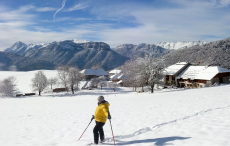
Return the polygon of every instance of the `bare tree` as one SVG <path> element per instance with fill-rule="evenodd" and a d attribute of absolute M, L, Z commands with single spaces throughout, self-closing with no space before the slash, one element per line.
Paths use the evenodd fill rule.
<path fill-rule="evenodd" d="M 109 89 L 110 88 L 115 92 L 117 87 L 119 87 L 119 85 L 115 82 L 109 82 L 108 85 Z"/>
<path fill-rule="evenodd" d="M 125 86 L 129 86 L 133 87 L 134 91 L 136 91 L 137 87 L 142 87 L 142 91 L 144 91 L 143 87 L 147 84 L 147 78 L 145 72 L 145 66 L 144 66 L 142 61 L 139 60 L 142 58 L 136 58 L 138 59 L 133 59 L 129 61 L 128 60 L 122 68 L 123 71 L 128 77 L 129 78 L 123 81 Z"/>
<path fill-rule="evenodd" d="M 50 86 L 52 90 L 53 88 L 53 86 L 57 84 L 58 80 L 58 79 L 54 77 L 49 79 L 48 78 L 48 83 Z"/>
<path fill-rule="evenodd" d="M 148 78 L 148 85 L 150 86 L 151 92 L 152 94 L 154 91 L 154 86 L 158 84 L 162 81 L 165 76 L 165 72 L 164 74 L 165 68 L 165 64 L 164 59 L 155 59 L 148 57 L 150 58 L 145 58 L 145 68 L 146 74 Z"/>
<path fill-rule="evenodd" d="M 106 81 L 108 79 L 104 76 L 101 76 L 97 78 L 101 81 Z"/>
<path fill-rule="evenodd" d="M 96 89 L 100 81 L 98 78 L 92 78 L 90 81 L 90 87 L 96 87 Z"/>
<path fill-rule="evenodd" d="M 130 77 L 126 80 L 125 79 L 125 84 L 132 85 L 130 86 L 134 87 L 135 92 L 137 87 L 142 87 L 142 91 L 144 91 L 143 87 L 146 85 L 149 85 L 151 90 L 151 93 L 153 93 L 155 84 L 159 84 L 164 77 L 164 73 L 165 67 L 164 59 L 155 59 L 151 57 L 147 56 L 144 58 L 138 58 L 128 61 L 123 67 L 124 73 Z"/>
<path fill-rule="evenodd" d="M 69 68 L 70 67 L 66 66 L 62 65 L 64 66 L 58 66 L 56 69 L 58 73 L 58 76 L 60 80 L 61 85 L 63 85 L 66 89 L 68 93 L 68 85 L 69 81 L 68 77 L 69 73 Z"/>
<path fill-rule="evenodd" d="M 79 84 L 82 78 L 82 76 L 79 69 L 76 67 L 70 67 L 68 70 L 69 74 L 68 72 L 68 82 L 70 86 L 70 88 L 72 92 L 73 95 L 74 93 L 74 91 L 79 90 Z"/>
<path fill-rule="evenodd" d="M 34 91 L 38 91 L 39 92 L 39 96 L 40 96 L 42 91 L 47 87 L 48 83 L 47 77 L 45 75 L 43 71 L 37 71 L 39 72 L 35 73 L 35 76 L 32 80 L 32 86 L 34 89 Z"/>
<path fill-rule="evenodd" d="M 98 83 L 98 87 L 99 85 L 102 91 L 102 88 L 107 86 L 107 82 L 105 81 L 101 81 Z"/>
<path fill-rule="evenodd" d="M 102 87 L 101 88 L 102 91 L 102 88 L 107 86 L 107 81 L 106 83 L 107 78 L 103 76 L 102 76 L 98 78 L 99 80 L 98 86 Z"/>
<path fill-rule="evenodd" d="M 7 96 L 13 96 L 15 91 L 16 91 L 16 86 L 15 88 L 16 84 L 16 78 L 12 76 L 10 77 L 9 77 L 1 81 L 0 82 L 0 93 L 2 93 L 2 95 Z"/>

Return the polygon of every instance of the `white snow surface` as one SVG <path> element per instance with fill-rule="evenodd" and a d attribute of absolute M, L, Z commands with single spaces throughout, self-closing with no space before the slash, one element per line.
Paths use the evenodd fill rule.
<path fill-rule="evenodd" d="M 230 95 L 230 85 L 223 85 L 214 87 L 194 89 L 171 89 L 157 90 L 154 94 L 146 93 L 138 93 L 132 92 L 130 88 L 119 88 L 116 93 L 109 89 L 81 90 L 74 96 L 63 93 L 57 94 L 44 94 L 40 97 L 36 96 L 32 97 L 18 98 L 0 98 L 0 146 L 85 146 L 93 141 L 93 128 L 95 124 L 93 121 L 79 142 L 78 139 L 90 121 L 91 117 L 94 113 L 97 106 L 97 97 L 102 94 L 110 104 L 110 110 L 112 117 L 112 123 L 115 136 L 116 144 L 123 146 L 164 146 L 168 145 L 179 146 L 230 146 Z M 27 88 L 30 83 L 27 79 L 34 75 L 35 70 L 31 72 L 8 72 L 8 75 L 13 75 L 21 81 L 24 80 L 24 84 L 20 83 L 21 88 Z M 109 121 L 107 121 L 104 127 L 106 142 L 102 145 L 109 146 L 113 145 L 111 130 Z M 55 71 L 45 71 L 46 76 L 56 76 Z M 0 78 L 4 73 L 6 77 L 6 72 L 0 72 Z"/>
<path fill-rule="evenodd" d="M 199 41 L 177 41 L 173 42 L 161 42 L 155 43 L 155 45 L 168 49 L 177 49 L 186 48 L 197 45 L 202 45 L 206 43 L 207 42 Z"/>
<path fill-rule="evenodd" d="M 17 81 L 17 86 L 15 87 L 19 89 L 18 90 L 22 93 L 29 93 L 33 92 L 33 90 L 31 84 L 32 84 L 31 81 L 33 77 L 34 79 L 35 73 L 38 71 L 27 71 L 29 72 L 18 71 L 12 72 L 14 71 L 0 71 L 0 80 L 1 80 L 8 77 L 13 76 L 15 77 Z M 42 70 L 45 74 L 48 79 L 53 77 L 57 77 L 57 71 L 53 70 Z"/>

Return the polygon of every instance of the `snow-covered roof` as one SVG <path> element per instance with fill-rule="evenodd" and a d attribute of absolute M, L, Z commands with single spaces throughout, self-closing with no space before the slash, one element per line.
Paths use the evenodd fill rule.
<path fill-rule="evenodd" d="M 110 78 L 113 80 L 123 80 L 128 79 L 128 76 L 123 74 L 114 74 L 116 75 L 112 75 Z"/>
<path fill-rule="evenodd" d="M 127 75 L 121 74 L 118 78 L 119 80 L 123 80 L 128 79 L 128 76 Z"/>
<path fill-rule="evenodd" d="M 95 71 L 94 73 L 93 69 L 85 69 L 80 72 L 86 75 L 95 75 Z"/>
<path fill-rule="evenodd" d="M 214 77 L 219 73 L 225 73 L 229 72 L 230 74 L 230 70 L 223 68 L 219 66 L 197 66 L 191 65 L 188 67 L 182 72 L 181 73 L 177 78 L 190 79 L 192 80 L 197 79 L 206 80 L 210 80 Z"/>
<path fill-rule="evenodd" d="M 179 62 L 166 68 L 165 71 L 166 75 L 174 75 L 189 63 L 185 62 Z"/>
<path fill-rule="evenodd" d="M 109 74 L 103 69 L 85 69 L 80 72 L 86 75 L 90 75 L 101 76 L 108 76 Z"/>
<path fill-rule="evenodd" d="M 196 77 L 200 72 L 206 68 L 205 66 L 195 66 L 191 65 L 188 67 L 177 76 L 177 78 L 190 79 L 194 80 L 195 78 L 196 80 Z"/>
<path fill-rule="evenodd" d="M 113 74 L 119 74 L 123 71 L 121 70 L 112 70 L 108 73 Z"/>
<path fill-rule="evenodd" d="M 110 77 L 113 81 L 114 80 L 119 79 L 120 74 L 115 74 Z"/>
<path fill-rule="evenodd" d="M 196 77 L 196 79 L 199 79 L 210 80 L 214 77 L 219 73 L 230 73 L 230 70 L 223 68 L 219 66 L 210 66 L 204 70 L 201 70 L 203 71 L 199 73 Z"/>

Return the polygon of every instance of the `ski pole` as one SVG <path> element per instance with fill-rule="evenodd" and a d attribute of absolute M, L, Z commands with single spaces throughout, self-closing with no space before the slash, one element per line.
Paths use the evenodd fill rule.
<path fill-rule="evenodd" d="M 84 134 L 87 129 L 93 120 L 94 119 L 94 115 L 93 115 L 90 122 L 82 134 L 78 141 L 79 141 Z"/>
<path fill-rule="evenodd" d="M 109 119 L 111 128 L 113 138 L 114 144 L 114 146 L 116 146 L 114 136 L 112 127 L 111 120 L 112 119 Z"/>

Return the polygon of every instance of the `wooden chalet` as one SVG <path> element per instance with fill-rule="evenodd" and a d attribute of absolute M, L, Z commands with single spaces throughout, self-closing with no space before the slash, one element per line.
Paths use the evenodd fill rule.
<path fill-rule="evenodd" d="M 203 66 L 198 64 L 196 65 L 188 64 L 181 68 L 178 67 L 178 71 L 176 71 L 175 66 L 175 65 L 170 66 L 165 70 L 168 70 L 169 72 L 166 76 L 165 79 L 165 84 L 169 85 L 173 85 L 178 87 L 197 88 L 208 86 L 211 86 L 215 84 L 219 84 L 221 83 L 225 84 L 229 84 L 230 74 L 230 70 L 223 68 L 219 66 Z M 171 72 L 176 72 L 175 75 L 170 74 L 170 69 L 172 68 L 175 69 Z M 170 76 L 172 76 L 171 79 L 170 81 Z"/>

